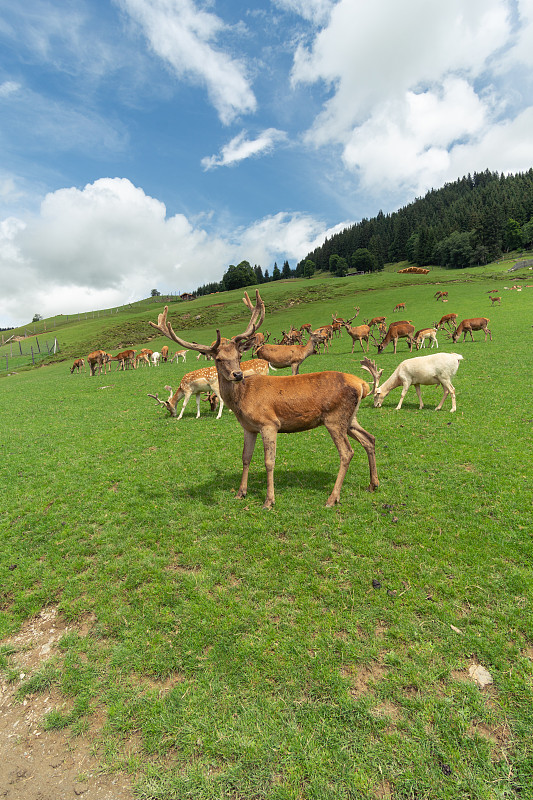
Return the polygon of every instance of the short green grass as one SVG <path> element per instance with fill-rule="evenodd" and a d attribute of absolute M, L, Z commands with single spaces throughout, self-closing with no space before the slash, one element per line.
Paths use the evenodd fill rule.
<path fill-rule="evenodd" d="M 533 797 L 531 730 L 533 701 L 532 556 L 532 409 L 530 383 L 533 289 L 503 293 L 502 308 L 491 308 L 486 290 L 514 284 L 514 276 L 440 272 L 419 281 L 387 273 L 362 279 L 301 281 L 265 287 L 266 327 L 276 335 L 291 324 L 323 324 L 359 304 L 362 317 L 391 313 L 396 302 L 407 302 L 406 317 L 423 328 L 445 313 L 490 317 L 493 340 L 453 345 L 440 335 L 441 349 L 465 355 L 455 380 L 458 413 L 433 412 L 442 390 L 423 386 L 424 409 L 420 411 L 412 388 L 400 412 L 395 411 L 399 389 L 387 397 L 382 410 L 363 400 L 358 420 L 376 436 L 380 490 L 369 495 L 367 457 L 357 444 L 338 508 L 324 508 L 338 469 L 337 453 L 325 429 L 279 438 L 276 468 L 276 507 L 264 512 L 265 473 L 258 441 L 245 502 L 233 498 L 240 480 L 242 431 L 227 409 L 217 422 L 205 403 L 198 421 L 193 400 L 179 423 L 147 397 L 200 365 L 190 352 L 187 362 L 101 376 L 71 375 L 66 361 L 1 380 L 2 536 L 0 638 L 5 639 L 42 608 L 53 605 L 73 624 L 54 659 L 21 681 L 12 647 L 0 650 L 0 665 L 21 696 L 55 687 L 64 700 L 44 723 L 82 737 L 99 711 L 104 720 L 98 752 L 105 769 L 130 771 L 138 798 L 164 800 L 379 798 L 483 799 Z M 171 315 L 191 314 L 185 337 L 210 342 L 216 326 L 235 334 L 248 320 L 238 292 L 171 306 Z M 337 369 L 365 376 L 345 332 L 326 355 L 308 358 L 301 370 Z M 112 338 L 103 321 L 100 328 L 64 331 L 65 346 L 72 354 L 95 333 Z M 472 663 L 485 665 L 495 682 L 483 692 L 467 677 Z M 395 357 L 390 346 L 377 360 L 387 376 L 409 352 L 402 342 Z M 446 306 L 433 300 L 436 279 L 446 283 L 450 299 Z M 156 319 L 158 305 L 139 311 L 139 320 Z M 89 620 L 88 633 L 76 632 L 75 623 Z"/>

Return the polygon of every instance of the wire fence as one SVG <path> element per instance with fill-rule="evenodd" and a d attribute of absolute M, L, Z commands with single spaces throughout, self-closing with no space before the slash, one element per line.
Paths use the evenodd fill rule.
<path fill-rule="evenodd" d="M 31 342 L 25 339 L 18 339 L 10 341 L 3 345 L 0 349 L 0 370 L 8 372 L 30 364 L 34 365 L 47 356 L 61 351 L 56 337 L 51 341 L 40 339 L 36 336 L 31 338 Z"/>

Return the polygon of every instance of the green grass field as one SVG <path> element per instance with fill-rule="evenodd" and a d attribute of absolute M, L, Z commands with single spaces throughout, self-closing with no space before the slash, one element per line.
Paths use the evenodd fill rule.
<path fill-rule="evenodd" d="M 489 317 L 493 340 L 453 344 L 439 334 L 440 350 L 464 354 L 456 379 L 457 414 L 433 411 L 441 396 L 441 387 L 422 387 L 425 408 L 421 411 L 413 388 L 398 412 L 399 388 L 376 410 L 366 398 L 357 417 L 375 437 L 380 490 L 369 495 L 367 456 L 357 443 L 338 507 L 324 508 L 338 469 L 338 453 L 325 429 L 279 437 L 275 476 L 276 506 L 270 513 L 261 510 L 266 488 L 262 444 L 257 442 L 246 501 L 235 500 L 241 472 L 242 430 L 227 408 L 218 422 L 205 403 L 198 421 L 193 400 L 179 423 L 148 397 L 200 365 L 192 352 L 183 363 L 96 376 L 69 374 L 71 359 L 97 347 L 162 346 L 146 322 L 163 309 L 151 300 L 112 318 L 76 321 L 57 333 L 65 360 L 0 379 L 2 461 L 0 662 L 6 680 L 17 686 L 19 698 L 54 689 L 57 702 L 44 724 L 82 738 L 98 724 L 98 756 L 105 770 L 129 772 L 139 799 L 271 800 L 533 798 L 532 445 L 531 361 L 533 290 L 505 291 L 522 274 L 506 274 L 507 263 L 478 271 L 433 271 L 420 278 L 388 272 L 355 278 L 281 282 L 260 287 L 267 308 L 264 325 L 275 337 L 292 323 L 327 324 L 333 312 L 350 317 L 358 304 L 361 318 L 390 313 L 397 302 L 407 302 L 405 316 L 418 328 L 429 326 L 444 313 Z M 249 318 L 239 291 L 169 306 L 174 328 L 187 339 L 210 343 L 218 326 L 224 336 L 244 330 Z M 54 607 L 71 626 L 53 656 L 20 679 L 19 652 L 4 642 L 43 607 Z M 306 359 L 300 372 L 334 369 L 366 376 L 359 363 L 363 355 L 344 332 L 327 354 Z M 395 356 L 390 345 L 377 360 L 386 377 L 410 353 L 402 341 Z M 494 682 L 482 690 L 468 674 L 475 663 L 488 669 Z M 501 307 L 491 308 L 487 290 L 496 288 L 502 296 Z M 447 305 L 432 299 L 438 287 L 450 291 Z"/>

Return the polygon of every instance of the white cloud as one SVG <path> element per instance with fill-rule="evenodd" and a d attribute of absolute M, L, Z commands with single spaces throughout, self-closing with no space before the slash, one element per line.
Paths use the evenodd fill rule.
<path fill-rule="evenodd" d="M 10 81 L 4 81 L 0 86 L 0 98 L 4 98 L 8 97 L 13 94 L 17 93 L 21 87 L 18 82 Z"/>
<path fill-rule="evenodd" d="M 401 3 L 377 0 L 371 5 L 342 0 L 332 10 L 328 24 L 318 32 L 309 48 L 300 44 L 295 53 L 292 75 L 292 85 L 321 83 L 330 94 L 304 138 L 309 145 L 317 147 L 340 146 L 345 167 L 357 174 L 362 188 L 376 195 L 387 191 L 419 194 L 461 174 L 481 168 L 522 170 L 530 167 L 533 160 L 531 136 L 523 122 L 531 102 L 531 76 L 522 67 L 533 65 L 533 0 L 455 0 L 439 5 L 420 0 L 405 0 Z"/>
<path fill-rule="evenodd" d="M 274 128 L 268 128 L 254 139 L 246 139 L 246 131 L 243 131 L 232 139 L 229 143 L 222 148 L 220 156 L 212 156 L 203 158 L 201 162 L 205 170 L 220 166 L 232 166 L 248 158 L 271 152 L 275 145 L 286 138 L 286 133 Z"/>
<path fill-rule="evenodd" d="M 329 15 L 334 4 L 334 0 L 274 0 L 275 5 L 285 10 L 294 12 L 307 20 L 316 23 L 325 22 Z"/>
<path fill-rule="evenodd" d="M 236 231 L 233 235 L 215 235 L 195 226 L 182 214 L 167 218 L 165 205 L 125 179 L 105 178 L 88 185 L 82 190 L 74 188 L 62 189 L 45 196 L 39 215 L 25 221 L 12 218 L 3 221 L 0 226 L 0 315 L 3 325 L 25 323 L 36 313 L 46 316 L 112 307 L 148 296 L 152 287 L 164 292 L 191 290 L 204 283 L 220 280 L 229 264 L 247 260 L 267 268 L 276 260 L 300 259 L 328 234 L 320 222 L 304 215 L 279 214 L 254 223 L 249 228 Z"/>
<path fill-rule="evenodd" d="M 477 135 L 482 131 L 486 123 L 486 108 L 466 81 L 451 78 L 445 80 L 441 92 L 407 92 L 403 99 L 384 103 L 378 107 L 365 123 L 354 129 L 344 147 L 344 161 L 349 168 L 360 170 L 363 188 L 384 191 L 391 185 L 418 196 L 448 176 L 451 160 L 449 151 L 453 144 Z"/>
<path fill-rule="evenodd" d="M 256 108 L 256 100 L 249 83 L 243 62 L 214 47 L 213 42 L 226 28 L 221 19 L 214 14 L 197 8 L 192 0 L 175 0 L 171 4 L 165 0 L 117 0 L 121 7 L 140 25 L 154 52 L 169 65 L 180 78 L 187 78 L 206 87 L 211 101 L 217 110 L 222 123 L 228 124 L 239 114 L 253 112 Z"/>

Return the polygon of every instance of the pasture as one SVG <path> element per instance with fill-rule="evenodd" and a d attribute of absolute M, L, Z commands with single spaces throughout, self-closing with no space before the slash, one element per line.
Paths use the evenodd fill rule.
<path fill-rule="evenodd" d="M 491 799 L 533 797 L 532 440 L 531 364 L 533 289 L 502 291 L 502 306 L 492 308 L 487 290 L 513 284 L 516 276 L 436 271 L 420 279 L 388 273 L 360 278 L 281 282 L 260 287 L 266 306 L 265 328 L 274 334 L 309 321 L 314 327 L 362 308 L 357 322 L 384 313 L 390 323 L 395 303 L 406 302 L 405 316 L 418 328 L 430 326 L 444 313 L 489 317 L 493 340 L 453 344 L 439 333 L 440 350 L 464 355 L 456 377 L 457 413 L 433 412 L 443 393 L 440 387 L 422 386 L 423 410 L 412 387 L 398 412 L 399 388 L 390 393 L 379 410 L 363 399 L 357 419 L 375 437 L 380 490 L 370 495 L 366 454 L 356 442 L 338 507 L 324 508 L 338 470 L 338 454 L 325 428 L 279 437 L 275 474 L 276 506 L 263 512 L 266 487 L 262 444 L 258 440 L 245 501 L 235 500 L 241 472 L 242 430 L 227 408 L 218 422 L 204 401 L 200 420 L 191 400 L 182 420 L 173 419 L 147 395 L 178 384 L 184 373 L 206 364 L 189 353 L 185 362 L 95 376 L 70 374 L 71 359 L 1 379 L 0 447 L 2 456 L 0 665 L 14 704 L 48 698 L 38 724 L 44 738 L 62 731 L 67 743 L 87 739 L 104 771 L 130 775 L 133 797 L 149 800 L 238 800 Z M 189 328 L 173 327 L 187 339 L 210 343 L 218 326 L 224 336 L 245 330 L 249 315 L 238 291 L 170 307 L 170 319 L 188 313 Z M 162 304 L 147 303 L 127 322 L 134 336 L 146 326 L 146 338 L 116 340 L 106 321 L 65 328 L 61 349 L 73 358 L 99 346 L 161 347 L 165 339 L 147 340 Z M 304 360 L 300 373 L 329 369 L 351 372 L 371 381 L 359 365 L 364 352 L 344 331 L 325 354 Z M 45 609 L 52 611 L 62 632 L 49 650 L 30 661 L 15 636 Z M 402 340 L 395 356 L 391 345 L 376 359 L 385 379 L 410 352 Z M 493 680 L 482 689 L 468 672 L 480 664 Z M 433 300 L 438 287 L 450 291 L 447 305 Z"/>

